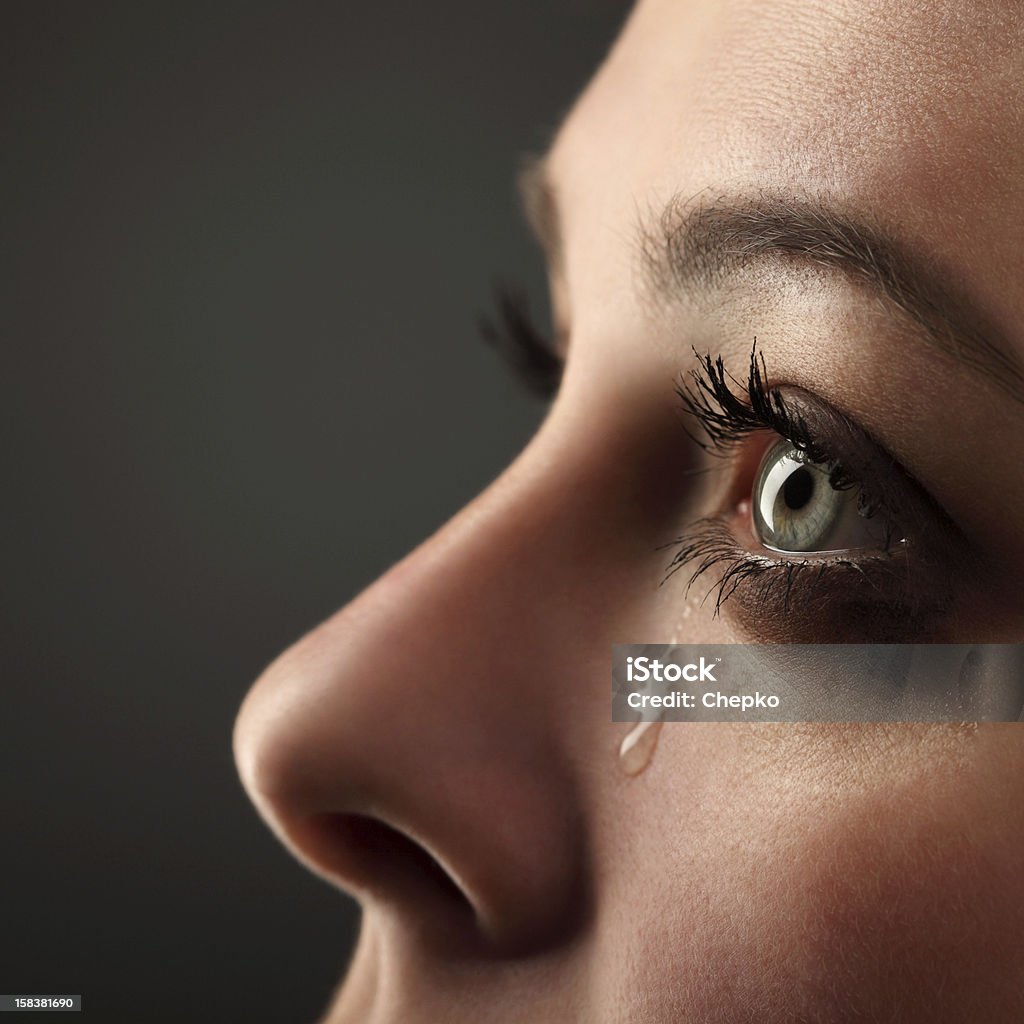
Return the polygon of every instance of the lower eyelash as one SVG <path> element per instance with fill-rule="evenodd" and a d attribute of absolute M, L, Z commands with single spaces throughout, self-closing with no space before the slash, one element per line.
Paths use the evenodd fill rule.
<path fill-rule="evenodd" d="M 856 560 L 839 555 L 820 558 L 778 559 L 750 553 L 738 545 L 723 517 L 698 518 L 676 541 L 662 547 L 675 550 L 662 581 L 663 585 L 684 569 L 688 574 L 686 594 L 702 579 L 712 579 L 702 603 L 715 596 L 714 618 L 718 616 L 725 600 L 736 597 L 740 618 L 753 634 L 786 642 L 820 643 L 825 636 L 830 642 L 901 643 L 936 634 L 949 622 L 951 589 L 932 586 L 917 578 L 905 551 L 867 556 Z"/>
<path fill-rule="evenodd" d="M 666 569 L 663 584 L 687 567 L 693 567 L 684 589 L 687 596 L 696 582 L 717 568 L 721 570 L 702 601 L 715 594 L 714 616 L 718 616 L 722 604 L 743 585 L 753 589 L 757 605 L 763 607 L 781 594 L 781 608 L 785 613 L 789 610 L 794 577 L 813 564 L 808 560 L 774 559 L 746 552 L 737 545 L 724 523 L 718 518 L 710 517 L 696 521 L 684 534 L 668 545 L 676 550 Z M 827 569 L 829 562 L 821 562 L 816 564 L 818 578 Z"/>

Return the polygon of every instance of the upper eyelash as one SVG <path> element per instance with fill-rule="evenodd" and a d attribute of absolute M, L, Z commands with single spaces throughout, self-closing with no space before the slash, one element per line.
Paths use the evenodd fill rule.
<path fill-rule="evenodd" d="M 758 352 L 756 336 L 751 350 L 747 385 L 742 384 L 726 370 L 722 356 L 712 360 L 710 354 L 701 355 L 694 349 L 701 366 L 689 372 L 693 383 L 683 381 L 675 390 L 686 411 L 696 420 L 704 434 L 703 438 L 684 428 L 694 442 L 710 454 L 728 454 L 752 431 L 772 429 L 813 462 L 827 467 L 829 483 L 837 491 L 859 486 L 858 511 L 866 517 L 872 516 L 884 502 L 864 489 L 864 481 L 857 478 L 827 446 L 813 435 L 801 413 L 790 406 L 780 389 L 769 385 L 763 353 Z M 730 383 L 746 395 L 746 402 L 730 387 Z"/>
<path fill-rule="evenodd" d="M 763 353 L 758 353 L 755 337 L 751 353 L 748 380 L 745 387 L 726 370 L 721 355 L 712 361 L 710 354 L 701 355 L 693 349 L 701 367 L 689 372 L 694 384 L 684 382 L 675 389 L 685 407 L 698 421 L 707 436 L 707 441 L 690 433 L 691 438 L 706 451 L 716 453 L 731 450 L 746 433 L 770 425 L 784 436 L 808 436 L 802 420 L 791 415 L 778 388 L 768 388 Z M 747 393 L 748 406 L 730 388 L 728 381 Z"/>
<path fill-rule="evenodd" d="M 557 354 L 552 337 L 537 326 L 530 310 L 528 298 L 524 289 L 500 282 L 494 289 L 494 313 L 480 316 L 478 323 L 479 331 L 482 338 L 497 349 L 500 355 L 531 392 L 546 400 L 552 399 L 559 389 L 564 364 Z"/>

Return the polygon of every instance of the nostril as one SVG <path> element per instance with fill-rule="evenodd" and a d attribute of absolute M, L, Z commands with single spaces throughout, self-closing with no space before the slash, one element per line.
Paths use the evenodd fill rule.
<path fill-rule="evenodd" d="M 320 872 L 335 881 L 358 898 L 371 897 L 377 903 L 398 905 L 404 913 L 412 912 L 423 919 L 445 920 L 450 924 L 455 917 L 465 919 L 464 924 L 472 924 L 476 917 L 473 906 L 464 891 L 433 855 L 418 842 L 376 818 L 355 814 L 324 813 L 308 819 L 303 845 L 306 853 Z"/>

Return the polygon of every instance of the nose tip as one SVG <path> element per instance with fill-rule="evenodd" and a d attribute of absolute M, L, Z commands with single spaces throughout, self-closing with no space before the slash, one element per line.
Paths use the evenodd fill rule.
<path fill-rule="evenodd" d="M 552 943 L 573 930 L 586 902 L 581 837 L 571 776 L 566 768 L 524 659 L 498 640 L 477 602 L 473 630 L 463 628 L 468 595 L 458 590 L 459 567 L 445 574 L 440 587 L 427 558 L 419 565 L 402 565 L 280 657 L 254 685 L 238 714 L 234 736 L 235 755 L 243 785 L 271 829 L 307 867 L 376 912 L 389 914 L 414 934 L 484 952 L 523 951 Z"/>

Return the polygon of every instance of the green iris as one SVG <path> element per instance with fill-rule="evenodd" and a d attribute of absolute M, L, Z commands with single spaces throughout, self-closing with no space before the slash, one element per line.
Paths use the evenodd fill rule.
<path fill-rule="evenodd" d="M 855 546 L 857 528 L 862 521 L 857 512 L 857 488 L 836 490 L 830 482 L 827 467 L 812 461 L 788 441 L 782 441 L 771 449 L 764 458 L 755 483 L 752 502 L 754 523 L 759 539 L 766 547 L 783 552 L 821 552 Z"/>

